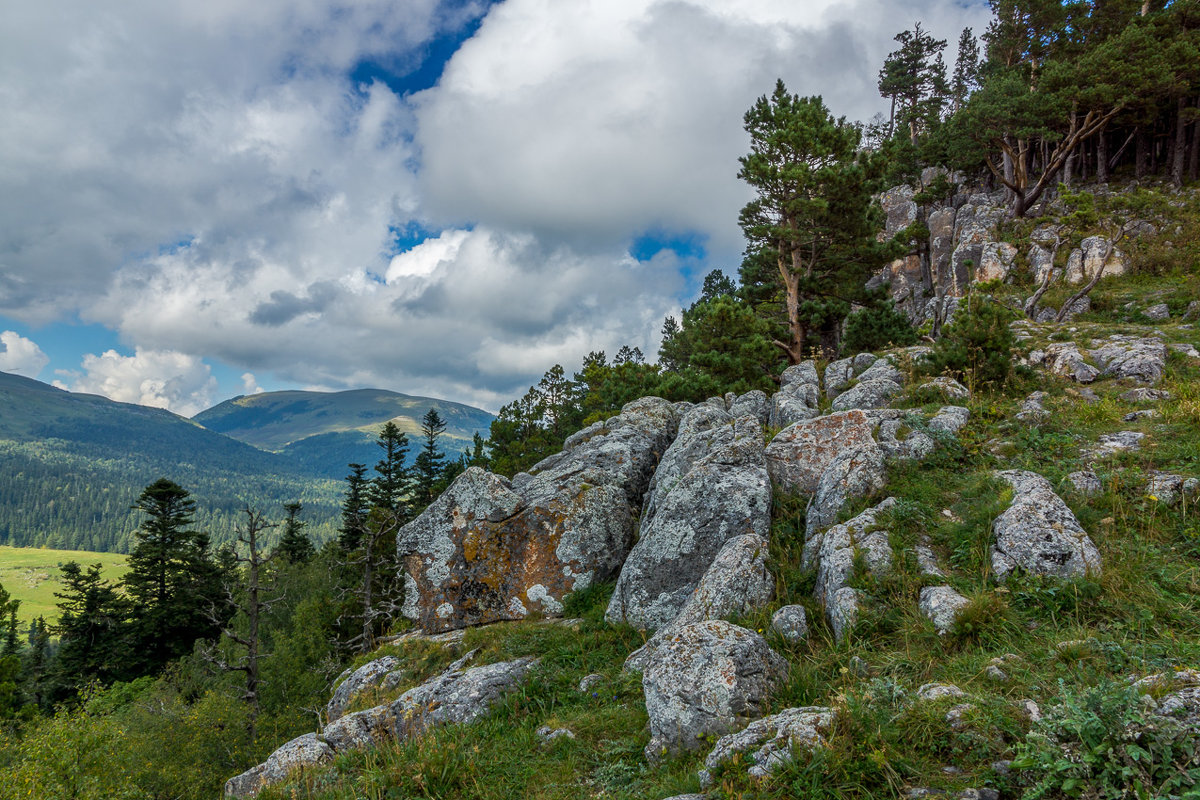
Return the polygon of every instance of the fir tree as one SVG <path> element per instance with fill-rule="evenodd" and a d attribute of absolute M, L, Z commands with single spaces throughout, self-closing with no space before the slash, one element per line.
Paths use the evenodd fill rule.
<path fill-rule="evenodd" d="M 415 461 L 414 468 L 414 497 L 416 506 L 422 510 L 435 500 L 443 477 L 445 457 L 438 445 L 438 440 L 446 428 L 446 424 L 435 408 L 430 408 L 422 419 L 422 448 Z"/>
<path fill-rule="evenodd" d="M 368 498 L 372 506 L 395 515 L 401 523 L 408 518 L 407 498 L 411 490 L 411 474 L 405 463 L 409 447 L 408 438 L 393 421 L 389 421 L 382 427 L 376 444 L 383 450 L 383 457 L 374 467 L 376 475 L 371 479 L 368 489 Z"/>
<path fill-rule="evenodd" d="M 367 469 L 364 464 L 352 463 L 348 465 L 351 471 L 346 478 L 346 495 L 342 508 L 342 524 L 339 530 L 338 542 L 342 552 L 347 553 L 356 550 L 361 544 L 369 511 L 368 495 L 369 487 L 365 474 Z"/>
<path fill-rule="evenodd" d="M 301 503 L 293 502 L 284 505 L 286 517 L 280 539 L 275 551 L 286 563 L 294 565 L 308 563 L 316 553 L 315 547 L 310 539 L 303 531 L 308 524 L 298 519 L 298 515 L 302 508 Z"/>

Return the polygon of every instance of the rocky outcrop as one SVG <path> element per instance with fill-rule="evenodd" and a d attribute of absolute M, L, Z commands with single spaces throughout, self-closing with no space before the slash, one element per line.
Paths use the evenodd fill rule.
<path fill-rule="evenodd" d="M 1016 246 L 1006 242 L 987 242 L 982 246 L 979 264 L 976 273 L 976 280 L 980 282 L 998 281 L 1002 282 L 1008 280 L 1013 270 L 1018 250 Z"/>
<path fill-rule="evenodd" d="M 1165 366 L 1166 348 L 1162 340 L 1156 337 L 1143 337 L 1118 334 L 1107 337 L 1098 347 L 1089 350 L 1089 354 L 1100 366 L 1103 374 L 1108 377 L 1128 379 L 1146 385 L 1155 385 L 1162 379 Z"/>
<path fill-rule="evenodd" d="M 1088 363 L 1078 345 L 1072 342 L 1062 342 L 1048 345 L 1044 351 L 1036 350 L 1029 354 L 1029 363 L 1042 366 L 1051 374 L 1070 379 L 1080 383 L 1091 383 L 1099 376 L 1100 370 Z"/>
<path fill-rule="evenodd" d="M 559 614 L 564 595 L 614 577 L 633 543 L 634 511 L 640 505 L 655 466 L 675 431 L 677 416 L 672 404 L 659 398 L 643 398 L 626 405 L 618 416 L 569 437 L 563 451 L 510 481 L 476 468 L 467 469 L 431 506 L 397 533 L 397 550 L 405 576 L 405 615 L 426 631 L 443 631 L 502 620 L 520 619 L 534 611 L 551 616 Z"/>
<path fill-rule="evenodd" d="M 770 523 L 771 488 L 764 457 L 761 427 L 755 419 L 744 417 L 736 420 L 726 416 L 723 425 L 694 434 L 708 442 L 706 455 L 692 462 L 685 458 L 681 463 L 692 465 L 669 485 L 657 483 L 650 505 L 654 511 L 641 524 L 640 537 L 621 570 L 605 617 L 612 622 L 624 622 L 646 629 L 656 629 L 675 619 L 727 541 L 749 533 L 766 540 Z M 692 433 L 679 437 L 664 456 L 665 464 L 677 465 L 675 449 L 692 451 Z M 700 406 L 685 415 L 684 432 L 695 430 L 688 419 L 709 418 L 710 410 Z M 683 468 L 670 467 L 675 475 Z"/>
<path fill-rule="evenodd" d="M 810 536 L 835 522 L 844 507 L 853 499 L 869 495 L 884 488 L 886 474 L 883 450 L 872 439 L 868 444 L 845 450 L 838 454 L 822 475 L 808 508 L 806 520 L 806 536 Z"/>
<path fill-rule="evenodd" d="M 305 767 L 317 766 L 332 760 L 335 751 L 315 734 L 309 733 L 296 738 L 277 748 L 265 762 L 227 781 L 224 789 L 226 797 L 253 797 L 264 788 L 283 781 L 295 770 Z"/>
<path fill-rule="evenodd" d="M 1074 515 L 1043 477 L 1032 472 L 1009 469 L 996 474 L 1013 488 L 1013 501 L 1009 508 L 993 522 L 994 540 L 991 553 L 992 571 L 1001 581 L 1018 569 L 1034 574 L 1063 578 L 1101 574 L 1101 558 L 1099 552 Z"/>
<path fill-rule="evenodd" d="M 857 616 L 858 593 L 847 585 L 854 571 L 855 557 L 861 554 L 872 572 L 883 572 L 890 568 L 893 555 L 887 531 L 876 526 L 881 513 L 895 506 L 896 499 L 890 497 L 846 522 L 807 536 L 803 553 L 803 566 L 816 568 L 815 599 L 824 606 L 836 638 L 840 639 Z"/>
<path fill-rule="evenodd" d="M 848 449 L 867 447 L 873 443 L 873 424 L 869 416 L 858 410 L 825 415 L 810 421 L 796 423 L 779 433 L 766 447 L 765 454 L 767 468 L 772 480 L 787 492 L 812 493 L 816 490 L 822 476 L 839 454 Z"/>
<path fill-rule="evenodd" d="M 763 777 L 790 763 L 794 756 L 794 748 L 800 747 L 810 751 L 825 745 L 836 714 L 831 708 L 814 706 L 789 709 L 753 722 L 743 730 L 721 737 L 705 759 L 705 769 L 701 776 L 702 785 L 709 782 L 709 774 L 739 754 L 746 753 L 749 764 L 748 773 L 756 777 Z"/>
<path fill-rule="evenodd" d="M 646 757 L 654 763 L 664 756 L 701 748 L 705 737 L 728 733 L 761 716 L 768 695 L 787 674 L 787 662 L 770 648 L 762 636 L 719 619 L 683 626 L 661 645 L 642 674 L 651 738 L 645 749 Z"/>
<path fill-rule="evenodd" d="M 772 396 L 768 424 L 774 428 L 784 428 L 796 422 L 810 419 L 819 415 L 820 390 L 818 373 L 814 362 L 809 361 L 788 367 L 781 376 L 781 389 Z"/>
<path fill-rule="evenodd" d="M 1085 283 L 1094 277 L 1102 267 L 1106 276 L 1124 275 L 1127 269 L 1127 260 L 1120 250 L 1113 247 L 1109 253 L 1110 242 L 1104 236 L 1092 236 L 1082 240 L 1081 245 L 1070 253 L 1065 271 L 1065 278 L 1068 283 L 1075 284 Z M 1109 257 L 1101 263 L 1107 251 Z"/>
<path fill-rule="evenodd" d="M 364 665 L 344 676 L 326 707 L 326 720 L 331 723 L 341 717 L 356 697 L 383 684 L 390 674 L 401 666 L 400 660 L 392 656 L 383 656 Z"/>

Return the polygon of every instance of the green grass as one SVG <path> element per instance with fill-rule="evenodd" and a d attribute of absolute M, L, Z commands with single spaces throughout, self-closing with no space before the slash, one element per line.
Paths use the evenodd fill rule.
<path fill-rule="evenodd" d="M 85 566 L 97 563 L 102 564 L 102 574 L 106 580 L 115 581 L 121 578 L 127 570 L 126 555 L 75 550 L 64 550 L 0 546 L 0 583 L 11 596 L 21 601 L 17 618 L 26 623 L 41 615 L 50 623 L 58 618 L 57 598 L 53 594 L 61 589 L 59 566 L 73 560 Z"/>

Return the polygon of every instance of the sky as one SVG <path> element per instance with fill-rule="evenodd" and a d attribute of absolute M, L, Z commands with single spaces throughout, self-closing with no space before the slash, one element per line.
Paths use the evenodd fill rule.
<path fill-rule="evenodd" d="M 735 275 L 743 247 L 737 212 L 753 195 L 735 175 L 748 147 L 742 114 L 781 77 L 792 93 L 821 95 L 834 115 L 865 121 L 886 108 L 876 89 L 877 73 L 897 34 L 918 21 L 948 43 L 948 62 L 963 26 L 982 32 L 989 18 L 985 0 L 254 0 L 43 1 L 6 4 L 0 34 L 0 370 L 189 416 L 232 396 L 266 390 L 379 388 L 464 402 L 493 411 L 520 394 L 556 362 L 574 371 L 588 352 L 630 345 L 655 354 L 663 319 L 693 301 L 708 270 Z"/>

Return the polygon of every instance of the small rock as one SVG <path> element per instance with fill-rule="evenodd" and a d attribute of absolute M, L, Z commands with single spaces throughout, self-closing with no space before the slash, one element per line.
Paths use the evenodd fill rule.
<path fill-rule="evenodd" d="M 1200 319 L 1200 300 L 1192 300 L 1187 306 L 1182 318 L 1185 321 L 1192 321 Z"/>
<path fill-rule="evenodd" d="M 1171 350 L 1178 352 L 1189 358 L 1200 359 L 1200 351 L 1194 345 L 1183 343 L 1174 343 L 1169 346 Z"/>
<path fill-rule="evenodd" d="M 1043 401 L 1050 396 L 1047 392 L 1041 391 L 1035 391 L 1024 400 L 1019 411 L 1016 415 L 1016 419 L 1026 422 L 1034 423 L 1043 420 L 1049 416 L 1049 411 L 1044 407 Z"/>
<path fill-rule="evenodd" d="M 1144 337 L 1116 334 L 1106 338 L 1100 347 L 1089 350 L 1089 354 L 1101 367 L 1104 375 L 1120 379 L 1123 378 L 1150 385 L 1156 384 L 1161 380 L 1165 366 L 1166 349 L 1161 339 L 1153 336 Z"/>
<path fill-rule="evenodd" d="M 575 734 L 567 728 L 552 728 L 547 725 L 538 728 L 535 733 L 542 742 L 547 743 L 561 738 L 576 739 Z"/>
<path fill-rule="evenodd" d="M 921 589 L 919 600 L 919 607 L 922 612 L 934 625 L 940 635 L 946 635 L 953 626 L 958 611 L 970 602 L 950 586 L 928 586 Z"/>
<path fill-rule="evenodd" d="M 943 406 L 929 422 L 930 430 L 953 435 L 966 426 L 970 418 L 970 410 L 960 406 Z"/>
<path fill-rule="evenodd" d="M 1165 390 L 1142 388 L 1135 388 L 1122 393 L 1118 397 L 1122 400 L 1128 402 L 1151 402 L 1170 399 L 1170 393 Z"/>
<path fill-rule="evenodd" d="M 592 673 L 581 678 L 577 688 L 579 692 L 586 693 L 605 680 L 605 676 L 598 673 Z"/>
<path fill-rule="evenodd" d="M 1093 404 L 1099 401 L 1099 397 L 1094 390 L 1085 386 L 1077 388 L 1068 387 L 1065 392 L 1071 397 L 1079 399 L 1088 404 Z"/>
<path fill-rule="evenodd" d="M 1155 409 L 1143 409 L 1137 411 L 1131 412 L 1123 416 L 1121 420 L 1128 422 L 1135 422 L 1144 419 L 1153 419 L 1161 416 L 1160 412 Z"/>
<path fill-rule="evenodd" d="M 774 715 L 752 722 L 743 730 L 723 736 L 716 744 L 705 759 L 705 772 L 710 773 L 739 753 L 749 752 L 750 773 L 761 777 L 792 761 L 794 748 L 798 746 L 811 750 L 826 744 L 826 736 L 833 722 L 836 712 L 826 707 L 801 707 L 787 709 Z"/>
<path fill-rule="evenodd" d="M 1044 365 L 1049 372 L 1058 376 L 1071 379 L 1079 383 L 1091 383 L 1099 376 L 1100 370 L 1087 363 L 1077 344 L 1070 342 L 1061 342 L 1048 345 L 1045 350 Z M 1033 353 L 1029 358 L 1033 362 Z"/>
<path fill-rule="evenodd" d="M 326 718 L 328 722 L 333 722 L 343 715 L 345 711 L 357 696 L 381 684 L 389 674 L 401 666 L 400 660 L 392 656 L 385 656 L 374 660 L 353 671 L 340 682 L 326 708 Z"/>
<path fill-rule="evenodd" d="M 986 677 L 991 680 L 997 682 L 1007 682 L 1010 676 L 996 665 L 989 665 L 985 670 Z"/>
<path fill-rule="evenodd" d="M 265 762 L 227 781 L 225 785 L 225 795 L 229 797 L 253 797 L 264 788 L 285 780 L 292 771 L 299 768 L 321 764 L 330 761 L 334 755 L 334 750 L 314 733 L 308 733 L 289 741 L 275 750 Z"/>
<path fill-rule="evenodd" d="M 919 386 L 916 391 L 920 394 L 936 394 L 950 401 L 956 401 L 970 399 L 970 390 L 959 382 L 950 377 L 937 377 Z"/>
<path fill-rule="evenodd" d="M 1136 451 L 1140 449 L 1142 440 L 1146 435 L 1140 432 L 1130 431 L 1122 431 L 1111 434 L 1104 434 L 1099 437 L 1097 446 L 1086 452 L 1090 457 L 1101 459 L 1110 457 L 1118 453 Z"/>
<path fill-rule="evenodd" d="M 1181 475 L 1159 471 L 1154 471 L 1144 490 L 1144 495 L 1153 496 L 1166 505 L 1172 505 L 1182 496 L 1194 495 L 1200 485 L 1200 480 L 1193 478 L 1186 478 Z"/>
<path fill-rule="evenodd" d="M 854 409 L 873 409 L 887 407 L 892 399 L 903 391 L 900 384 L 886 379 L 862 380 L 852 388 L 837 396 L 832 405 L 833 411 L 844 411 Z"/>
<path fill-rule="evenodd" d="M 991 767 L 992 771 L 999 776 L 1006 777 L 1012 774 L 1012 760 L 1000 760 L 998 761 L 992 762 Z"/>
<path fill-rule="evenodd" d="M 772 618 L 771 629 L 778 633 L 787 641 L 796 642 L 806 638 L 808 631 L 806 609 L 801 605 L 786 605 L 777 610 Z"/>
<path fill-rule="evenodd" d="M 1103 486 L 1099 478 L 1095 472 L 1090 470 L 1071 472 L 1067 477 L 1067 480 L 1077 492 L 1086 496 L 1096 495 L 1103 492 Z"/>
<path fill-rule="evenodd" d="M 1032 722 L 1037 722 L 1041 720 L 1043 716 L 1037 703 L 1031 699 L 1023 699 L 1020 703 L 1020 708 L 1023 714 Z"/>
<path fill-rule="evenodd" d="M 1143 315 L 1152 321 L 1159 322 L 1168 320 L 1170 317 L 1169 309 L 1166 303 L 1159 303 L 1149 307 L 1144 310 Z"/>
<path fill-rule="evenodd" d="M 966 693 L 956 685 L 940 683 L 929 683 L 921 686 L 917 691 L 917 697 L 924 701 L 935 701 L 947 698 L 952 698 L 965 697 Z"/>
<path fill-rule="evenodd" d="M 975 705 L 968 703 L 963 703 L 952 707 L 947 712 L 945 716 L 946 722 L 950 724 L 951 728 L 955 730 L 963 730 L 968 726 L 969 722 L 967 718 L 970 712 L 974 711 Z"/>
<path fill-rule="evenodd" d="M 848 667 L 849 673 L 857 677 L 869 677 L 871 674 L 871 667 L 865 660 L 858 656 L 852 656 L 848 663 Z"/>

